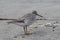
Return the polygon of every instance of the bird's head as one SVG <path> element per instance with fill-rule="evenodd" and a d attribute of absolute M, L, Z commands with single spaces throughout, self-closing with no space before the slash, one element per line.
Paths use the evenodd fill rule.
<path fill-rule="evenodd" d="M 37 11 L 33 11 L 32 13 L 38 16 L 42 17 L 44 16 L 42 16 L 38 14 L 37 15 Z"/>

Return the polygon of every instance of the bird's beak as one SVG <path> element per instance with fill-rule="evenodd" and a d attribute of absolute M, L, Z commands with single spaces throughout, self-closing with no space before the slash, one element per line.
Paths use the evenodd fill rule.
<path fill-rule="evenodd" d="M 37 16 L 42 17 L 44 17 L 38 14 L 36 14 Z"/>

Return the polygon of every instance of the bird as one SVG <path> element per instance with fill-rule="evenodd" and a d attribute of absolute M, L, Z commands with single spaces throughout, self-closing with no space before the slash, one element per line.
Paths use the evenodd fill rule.
<path fill-rule="evenodd" d="M 16 20 L 13 20 L 9 22 L 6 23 L 10 24 L 11 23 L 16 24 L 22 27 L 23 27 L 24 33 L 25 35 L 29 35 L 33 33 L 28 32 L 27 28 L 28 30 L 27 26 L 28 27 L 33 24 L 36 20 L 36 16 L 43 17 L 43 16 L 38 14 L 37 11 L 33 11 L 30 13 L 28 13 L 23 16 L 20 18 Z"/>

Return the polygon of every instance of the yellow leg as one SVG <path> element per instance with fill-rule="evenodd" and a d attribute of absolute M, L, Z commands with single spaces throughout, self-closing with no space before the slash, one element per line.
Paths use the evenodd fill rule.
<path fill-rule="evenodd" d="M 23 27 L 24 31 L 24 35 L 26 32 L 25 31 L 25 27 Z"/>
<path fill-rule="evenodd" d="M 23 27 L 24 29 L 24 34 L 26 35 L 30 35 L 32 34 L 27 31 L 27 26 Z"/>
<path fill-rule="evenodd" d="M 27 35 L 27 25 L 25 28 L 26 33 Z"/>

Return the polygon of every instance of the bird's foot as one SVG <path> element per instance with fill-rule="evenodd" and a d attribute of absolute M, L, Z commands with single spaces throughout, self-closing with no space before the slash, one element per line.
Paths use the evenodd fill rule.
<path fill-rule="evenodd" d="M 23 35 L 31 35 L 33 34 L 28 32 Z"/>

